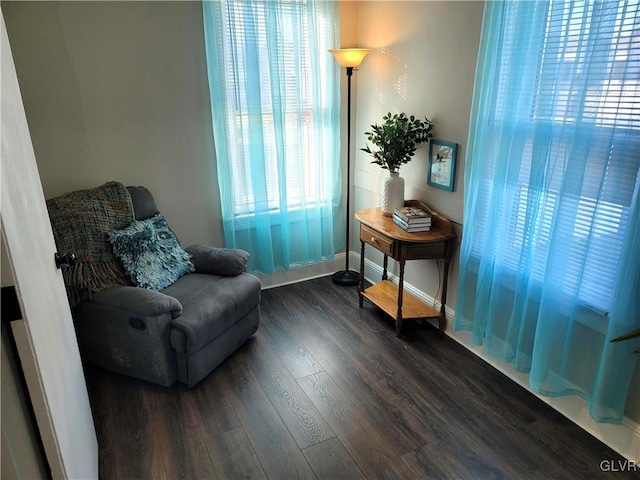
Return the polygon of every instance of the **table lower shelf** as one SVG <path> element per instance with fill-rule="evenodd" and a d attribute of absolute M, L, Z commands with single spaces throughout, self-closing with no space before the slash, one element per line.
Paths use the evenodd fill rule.
<path fill-rule="evenodd" d="M 364 297 L 379 307 L 386 313 L 396 319 L 398 307 L 398 285 L 388 280 L 384 280 L 364 290 L 363 295 Z M 423 318 L 439 317 L 440 313 L 403 289 L 402 318 L 405 320 Z"/>

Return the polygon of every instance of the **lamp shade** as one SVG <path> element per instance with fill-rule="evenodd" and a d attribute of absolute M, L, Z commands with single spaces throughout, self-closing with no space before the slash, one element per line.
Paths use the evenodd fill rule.
<path fill-rule="evenodd" d="M 358 67 L 364 58 L 372 49 L 360 48 L 347 48 L 345 49 L 330 49 L 329 52 L 334 55 L 340 66 L 345 67 Z"/>

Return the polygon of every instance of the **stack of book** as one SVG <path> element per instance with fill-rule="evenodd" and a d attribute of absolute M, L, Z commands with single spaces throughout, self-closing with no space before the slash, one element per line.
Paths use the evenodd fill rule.
<path fill-rule="evenodd" d="M 404 207 L 394 210 L 393 219 L 396 224 L 406 231 L 411 232 L 420 232 L 429 231 L 431 227 L 431 216 L 420 208 L 412 207 Z"/>

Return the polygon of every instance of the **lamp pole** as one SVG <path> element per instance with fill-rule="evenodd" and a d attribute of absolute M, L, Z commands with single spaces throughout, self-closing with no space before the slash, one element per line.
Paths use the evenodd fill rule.
<path fill-rule="evenodd" d="M 345 215 L 346 221 L 345 269 L 334 273 L 331 277 L 335 283 L 344 286 L 353 286 L 358 284 L 360 277 L 359 273 L 349 269 L 350 226 L 350 192 L 351 184 L 350 180 L 351 122 L 351 83 L 353 71 L 355 67 L 359 66 L 365 56 L 369 53 L 370 49 L 352 48 L 354 49 L 344 49 L 328 50 L 333 54 L 340 65 L 346 67 L 347 83 L 347 156 L 346 211 Z"/>

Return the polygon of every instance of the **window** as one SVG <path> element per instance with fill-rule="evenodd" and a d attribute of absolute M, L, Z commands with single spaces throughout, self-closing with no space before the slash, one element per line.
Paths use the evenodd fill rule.
<path fill-rule="evenodd" d="M 629 353 L 635 346 L 608 341 L 640 326 L 640 249 L 638 243 L 640 228 L 640 20 L 638 0 L 580 2 L 554 0 L 547 2 L 494 1 L 485 5 L 465 169 L 464 229 L 460 253 L 455 329 L 472 331 L 472 342 L 486 347 L 487 353 L 512 363 L 515 370 L 529 374 L 530 389 L 541 395 L 578 395 L 587 401 L 591 417 L 600 422 L 622 423 L 628 390 L 637 362 Z"/>
<path fill-rule="evenodd" d="M 317 78 L 328 78 L 335 70 L 328 57 L 323 62 L 317 62 L 317 51 L 326 52 L 334 43 L 334 28 L 320 28 L 310 23 L 313 17 L 305 12 L 311 2 L 289 0 L 277 2 L 276 10 L 267 2 L 223 2 L 226 23 L 221 55 L 224 71 L 229 73 L 224 91 L 224 103 L 229 107 L 224 114 L 230 135 L 235 141 L 230 149 L 233 178 L 233 210 L 236 216 L 252 215 L 257 200 L 255 181 L 265 181 L 266 199 L 270 211 L 277 212 L 282 208 L 299 209 L 308 205 L 325 204 L 332 201 L 334 181 L 331 169 L 325 168 L 326 156 L 322 145 L 334 134 L 326 130 L 336 127 L 324 121 L 329 113 L 337 108 L 335 95 L 329 90 L 333 82 L 317 82 Z M 256 141 L 251 135 L 254 128 L 261 128 L 260 150 L 258 154 L 264 157 L 264 177 L 256 177 L 252 160 Z M 323 9 L 315 19 L 321 25 L 331 21 L 328 9 Z M 283 23 L 274 26 L 275 17 Z M 277 44 L 270 43 L 277 35 Z"/>
<path fill-rule="evenodd" d="M 589 122 L 599 126 L 640 128 L 640 86 L 637 81 L 640 68 L 640 24 L 637 1 L 617 3 L 614 8 L 608 9 L 595 2 L 561 2 L 555 1 L 549 10 L 547 22 L 548 30 L 540 57 L 540 71 L 538 76 L 534 107 L 534 118 L 576 123 Z"/>
<path fill-rule="evenodd" d="M 565 242 L 566 256 L 562 264 L 564 279 L 562 287 L 568 298 L 577 297 L 583 305 L 604 316 L 610 312 L 616 281 L 617 266 L 627 229 L 629 211 L 637 187 L 640 158 L 640 19 L 637 1 L 616 3 L 614 9 L 601 3 L 553 1 L 549 4 L 540 2 L 547 11 L 545 36 L 537 45 L 533 61 L 524 58 L 515 32 L 503 43 L 500 55 L 504 67 L 497 91 L 496 105 L 486 144 L 488 161 L 496 160 L 484 176 L 479 194 L 488 199 L 496 189 L 494 174 L 504 153 L 518 155 L 517 165 L 510 164 L 501 193 L 508 207 L 503 212 L 505 242 L 495 243 L 491 253 L 505 268 L 513 282 L 520 275 L 529 275 L 541 286 L 554 266 L 549 256 L 550 242 Z M 512 93 L 514 72 L 518 75 L 531 75 L 531 89 L 514 98 Z M 485 227 L 491 229 L 495 224 L 490 217 L 491 201 L 478 202 Z M 475 256 L 487 253 L 482 227 L 473 241 Z M 510 123 L 514 136 L 505 141 L 503 121 Z"/>
<path fill-rule="evenodd" d="M 327 62 L 314 63 L 310 42 L 315 42 L 325 51 L 333 44 L 332 29 L 316 29 L 308 22 L 312 17 L 306 16 L 296 22 L 285 23 L 278 31 L 279 41 L 276 50 L 268 42 L 273 33 L 268 31 L 273 16 L 266 2 L 233 2 L 227 8 L 229 41 L 224 43 L 225 71 L 237 73 L 228 79 L 226 103 L 237 107 L 227 111 L 227 121 L 233 136 L 237 141 L 231 161 L 235 181 L 233 185 L 234 210 L 236 217 L 254 214 L 255 196 L 250 131 L 253 123 L 259 123 L 262 130 L 267 203 L 270 211 L 277 212 L 282 208 L 293 210 L 332 202 L 332 171 L 324 167 L 325 159 L 322 144 L 330 135 L 326 128 L 335 127 L 323 121 L 329 111 L 336 108 L 334 98 L 326 89 L 328 84 L 314 83 L 315 78 L 328 77 Z M 288 22 L 308 7 L 307 2 L 286 1 L 279 3 L 278 14 Z M 252 88 L 247 88 L 247 76 L 259 76 Z M 278 85 L 273 85 L 274 61 L 278 66 Z M 242 52 L 237 45 L 250 45 L 254 48 Z M 322 15 L 317 19 L 321 24 L 330 19 Z M 284 135 L 279 142 L 277 135 Z"/>
<path fill-rule="evenodd" d="M 638 245 L 640 226 L 640 20 L 638 0 L 574 1 L 553 0 L 546 2 L 512 1 L 486 2 L 465 168 L 464 224 L 456 305 L 455 330 L 471 330 L 473 343 L 485 346 L 487 353 L 512 363 L 515 370 L 529 374 L 529 385 L 538 395 L 579 395 L 587 401 L 591 417 L 600 422 L 622 423 L 627 394 L 637 362 L 629 353 L 635 346 L 608 341 L 640 326 L 640 276 L 640 249 Z"/>
<path fill-rule="evenodd" d="M 226 246 L 242 248 L 251 253 L 250 267 L 264 272 L 333 256 L 337 250 L 333 236 L 341 234 L 340 222 L 333 223 L 341 201 L 339 68 L 327 50 L 338 44 L 337 3 L 306 0 L 216 0 L 203 2 L 205 34 L 216 160 Z"/>

